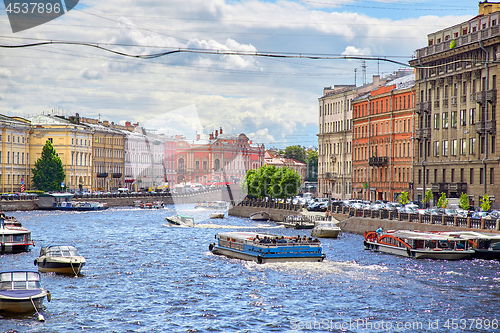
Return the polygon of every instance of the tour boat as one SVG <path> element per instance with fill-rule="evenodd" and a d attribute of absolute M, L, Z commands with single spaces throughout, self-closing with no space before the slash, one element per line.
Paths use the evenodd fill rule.
<path fill-rule="evenodd" d="M 223 212 L 214 212 L 209 215 L 209 218 L 213 219 L 220 218 L 225 218 L 225 213 Z"/>
<path fill-rule="evenodd" d="M 209 249 L 212 253 L 229 257 L 252 261 L 259 263 L 276 262 L 295 262 L 299 261 L 316 262 L 321 262 L 326 257 L 322 252 L 321 243 L 317 240 L 298 241 L 296 238 L 264 233 L 238 232 L 224 232 L 216 235 L 216 243 L 209 244 Z"/>
<path fill-rule="evenodd" d="M 492 260 L 500 260 L 500 234 L 480 232 L 474 231 L 459 231 L 449 232 L 437 231 L 433 233 L 441 235 L 445 235 L 451 237 L 465 239 L 469 242 L 469 247 L 473 247 L 474 252 L 471 257 L 477 259 Z"/>
<path fill-rule="evenodd" d="M 270 214 L 264 211 L 260 211 L 255 213 L 254 213 L 249 216 L 250 220 L 257 220 L 268 221 L 270 218 Z"/>
<path fill-rule="evenodd" d="M 154 202 L 141 203 L 140 205 L 140 208 L 147 209 L 160 209 L 164 207 L 164 203 L 160 201 L 156 201 Z"/>
<path fill-rule="evenodd" d="M 29 251 L 29 246 L 35 244 L 31 239 L 31 232 L 27 229 L 21 226 L 18 226 L 4 222 L 1 223 L 0 230 L 0 253 L 16 253 L 25 252 Z"/>
<path fill-rule="evenodd" d="M 38 309 L 42 306 L 43 300 L 46 296 L 50 303 L 50 292 L 46 291 L 41 285 L 39 272 L 28 270 L 7 270 L 5 271 L 0 271 L 0 312 L 19 313 L 34 312 L 38 313 Z M 38 318 L 42 320 L 43 316 Z"/>
<path fill-rule="evenodd" d="M 474 254 L 474 249 L 470 248 L 468 240 L 441 234 L 404 230 L 393 230 L 385 231 L 378 230 L 376 231 L 365 231 L 365 239 L 364 243 L 365 249 L 408 257 L 412 258 L 453 260 L 468 259 Z"/>
<path fill-rule="evenodd" d="M 337 238 L 341 231 L 341 229 L 334 222 L 330 221 L 317 221 L 315 226 L 311 231 L 311 237 L 328 238 Z"/>
<path fill-rule="evenodd" d="M 85 202 L 69 201 L 66 201 L 62 202 L 58 202 L 55 204 L 55 208 L 59 210 L 78 211 L 87 211 L 100 210 L 104 210 L 109 208 L 107 203 L 93 202 Z"/>
<path fill-rule="evenodd" d="M 136 200 L 134 201 L 133 202 L 132 207 L 141 207 L 142 202 L 143 204 L 142 200 Z"/>
<path fill-rule="evenodd" d="M 173 215 L 175 216 L 170 216 L 165 218 L 168 222 L 169 226 L 182 227 L 194 227 L 195 223 L 193 217 L 191 217 L 180 215 Z"/>
<path fill-rule="evenodd" d="M 40 251 L 40 255 L 34 262 L 40 272 L 53 272 L 63 274 L 72 274 L 76 276 L 80 274 L 81 270 L 86 263 L 85 257 L 79 255 L 77 249 L 72 246 L 65 246 L 53 245 L 51 246 L 42 247 Z"/>
<path fill-rule="evenodd" d="M 227 209 L 227 202 L 223 201 L 216 201 L 208 202 L 204 201 L 206 202 L 198 202 L 195 208 L 200 208 L 219 209 Z"/>

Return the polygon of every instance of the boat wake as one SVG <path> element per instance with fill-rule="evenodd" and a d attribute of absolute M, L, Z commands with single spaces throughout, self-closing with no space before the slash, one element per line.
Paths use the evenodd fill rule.
<path fill-rule="evenodd" d="M 196 224 L 195 227 L 197 228 L 218 229 L 272 229 L 283 228 L 283 226 L 260 225 L 254 226 L 243 226 L 227 225 L 207 224 Z"/>

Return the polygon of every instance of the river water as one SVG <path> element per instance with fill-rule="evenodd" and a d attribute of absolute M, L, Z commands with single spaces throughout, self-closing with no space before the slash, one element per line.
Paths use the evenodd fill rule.
<path fill-rule="evenodd" d="M 325 261 L 320 263 L 267 263 L 261 265 L 211 254 L 207 249 L 217 232 L 229 230 L 257 230 L 289 235 L 309 235 L 309 231 L 301 231 L 279 228 L 273 223 L 257 223 L 246 219 L 231 217 L 220 220 L 209 220 L 209 210 L 195 210 L 193 204 L 169 206 L 176 211 L 129 208 L 111 208 L 102 212 L 72 212 L 38 211 L 11 213 L 31 231 L 36 244 L 32 252 L 0 256 L 0 269 L 32 269 L 41 245 L 74 245 L 87 260 L 81 277 L 73 277 L 42 273 L 42 283 L 52 294 L 52 302 L 45 301 L 42 311 L 47 321 L 38 323 L 35 315 L 3 316 L 0 320 L 0 332 L 277 332 L 500 332 L 500 264 L 495 261 L 444 261 L 418 260 L 370 252 L 363 249 L 363 236 L 345 233 L 335 240 L 322 239 Z M 165 227 L 164 217 L 176 213 L 194 216 L 198 225 L 194 228 Z"/>

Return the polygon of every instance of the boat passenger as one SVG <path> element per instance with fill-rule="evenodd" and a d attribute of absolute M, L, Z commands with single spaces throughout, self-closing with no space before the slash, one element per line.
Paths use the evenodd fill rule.
<path fill-rule="evenodd" d="M 256 235 L 255 239 L 254 237 L 254 243 L 259 243 L 260 241 L 259 235 Z"/>
<path fill-rule="evenodd" d="M 287 243 L 287 240 L 283 237 L 285 236 L 281 236 L 281 238 L 276 242 L 281 243 Z"/>
<path fill-rule="evenodd" d="M 302 243 L 307 243 L 307 239 L 306 235 L 304 235 L 302 241 Z"/>
<path fill-rule="evenodd" d="M 376 230 L 377 235 L 378 234 L 382 233 L 383 229 L 384 228 L 380 227 Z"/>
<path fill-rule="evenodd" d="M 315 243 L 319 243 L 320 242 L 318 238 L 315 238 L 314 241 Z"/>

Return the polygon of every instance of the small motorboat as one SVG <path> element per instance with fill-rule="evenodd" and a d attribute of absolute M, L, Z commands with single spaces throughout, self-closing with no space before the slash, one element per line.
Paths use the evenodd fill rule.
<path fill-rule="evenodd" d="M 43 316 L 38 311 L 41 307 L 44 299 L 47 295 L 47 299 L 50 303 L 51 297 L 50 292 L 45 290 L 41 285 L 39 272 L 28 270 L 8 270 L 4 271 L 0 271 L 0 312 L 17 313 L 38 312 L 40 322 L 44 320 Z"/>
<path fill-rule="evenodd" d="M 157 202 L 153 202 L 141 203 L 140 208 L 147 209 L 160 209 L 164 207 L 164 203 L 160 201 L 155 201 Z"/>
<path fill-rule="evenodd" d="M 86 263 L 85 257 L 80 256 L 76 248 L 72 246 L 64 246 L 54 245 L 50 246 L 42 247 L 40 251 L 40 255 L 34 262 L 40 272 L 53 272 L 61 274 L 72 274 L 76 276 L 80 274 L 81 270 Z"/>
<path fill-rule="evenodd" d="M 317 221 L 316 225 L 315 226 L 311 231 L 311 237 L 326 238 L 337 238 L 341 231 L 341 229 L 334 222 L 330 221 Z"/>
<path fill-rule="evenodd" d="M 133 202 L 132 207 L 141 207 L 142 202 L 143 204 L 142 200 L 136 200 L 134 201 Z"/>
<path fill-rule="evenodd" d="M 264 211 L 262 211 L 254 213 L 249 216 L 250 220 L 263 221 L 268 221 L 270 218 L 270 214 Z"/>
<path fill-rule="evenodd" d="M 175 216 L 170 216 L 165 218 L 168 222 L 169 226 L 182 227 L 194 227 L 195 223 L 193 217 L 190 217 L 182 215 L 173 215 Z"/>
<path fill-rule="evenodd" d="M 209 214 L 209 218 L 213 219 L 220 218 L 225 218 L 225 213 L 223 212 L 216 212 Z"/>

